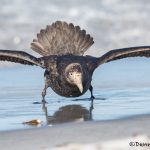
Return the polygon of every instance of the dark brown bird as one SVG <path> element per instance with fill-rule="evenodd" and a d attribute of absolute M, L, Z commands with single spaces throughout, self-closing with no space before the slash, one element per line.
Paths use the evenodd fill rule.
<path fill-rule="evenodd" d="M 93 72 L 98 66 L 111 61 L 128 57 L 132 57 L 141 56 L 150 57 L 150 46 L 134 47 L 125 48 L 112 50 L 100 57 L 84 56 L 83 55 L 88 48 L 94 43 L 93 39 L 88 33 L 87 35 L 85 30 L 81 30 L 79 26 L 75 26 L 71 23 L 69 24 L 65 22 L 58 21 L 50 25 L 47 26 L 46 29 L 42 29 L 38 35 L 36 40 L 35 38 L 31 44 L 31 48 L 36 52 L 44 57 L 37 58 L 27 53 L 22 51 L 8 50 L 0 50 L 0 61 L 9 61 L 23 64 L 41 66 L 45 71 L 45 86 L 42 93 L 42 98 L 43 96 L 42 102 L 45 102 L 45 97 L 47 88 L 50 87 L 59 95 L 66 97 L 77 97 L 82 95 L 89 89 L 91 93 L 91 99 L 94 99 L 93 92 L 93 88 L 91 84 Z"/>

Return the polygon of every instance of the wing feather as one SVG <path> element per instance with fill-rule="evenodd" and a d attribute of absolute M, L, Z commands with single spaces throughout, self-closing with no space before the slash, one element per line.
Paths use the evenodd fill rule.
<path fill-rule="evenodd" d="M 102 56 L 98 58 L 98 65 L 102 65 L 101 64 L 116 60 L 125 58 L 130 57 L 150 57 L 150 46 L 142 46 L 140 47 L 133 47 L 118 49 L 112 50 L 108 52 Z"/>
<path fill-rule="evenodd" d="M 39 66 L 43 68 L 44 67 L 41 62 L 40 59 L 37 58 L 27 53 L 22 51 L 10 50 L 0 50 L 0 61 L 8 61 L 16 63 L 18 63 L 26 65 L 34 65 Z"/>

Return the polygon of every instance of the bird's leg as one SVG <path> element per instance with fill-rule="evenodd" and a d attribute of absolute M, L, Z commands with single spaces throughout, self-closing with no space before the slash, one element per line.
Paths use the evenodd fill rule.
<path fill-rule="evenodd" d="M 47 105 L 46 107 L 45 103 L 43 103 L 42 108 L 42 109 L 44 112 L 46 119 L 47 125 L 48 123 L 48 116 Z"/>
<path fill-rule="evenodd" d="M 45 100 L 46 91 L 49 86 L 48 83 L 47 79 L 45 77 L 45 86 L 42 92 L 42 102 L 43 104 L 47 103 Z"/>
<path fill-rule="evenodd" d="M 93 100 L 92 99 L 90 106 L 89 113 L 90 111 L 90 120 L 92 120 L 92 112 L 94 108 L 93 104 Z"/>
<path fill-rule="evenodd" d="M 89 89 L 91 93 L 91 98 L 90 99 L 92 100 L 96 98 L 93 96 L 93 88 L 91 84 L 89 88 Z"/>
<path fill-rule="evenodd" d="M 45 100 L 46 91 L 48 87 L 48 85 L 46 83 L 45 86 L 42 92 L 42 103 L 47 103 Z"/>

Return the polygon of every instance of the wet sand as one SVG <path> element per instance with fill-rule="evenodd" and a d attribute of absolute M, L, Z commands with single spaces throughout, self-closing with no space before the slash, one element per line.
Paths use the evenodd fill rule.
<path fill-rule="evenodd" d="M 143 135 L 150 136 L 150 115 L 144 115 L 140 116 L 132 117 L 128 118 L 119 120 L 107 121 L 103 121 L 83 122 L 69 123 L 65 124 L 57 125 L 50 127 L 45 127 L 34 129 L 19 130 L 13 131 L 6 131 L 0 132 L 0 145 L 1 149 L 6 150 L 29 150 L 33 149 L 40 150 L 45 150 L 50 149 L 54 147 L 66 144 L 75 143 L 89 144 L 90 143 L 105 142 L 115 140 L 125 139 L 131 137 L 139 135 Z"/>

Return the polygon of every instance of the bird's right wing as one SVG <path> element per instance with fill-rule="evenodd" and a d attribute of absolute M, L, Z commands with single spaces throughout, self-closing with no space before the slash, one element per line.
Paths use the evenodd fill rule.
<path fill-rule="evenodd" d="M 112 50 L 108 52 L 102 56 L 98 58 L 97 65 L 98 66 L 104 63 L 105 63 L 116 60 L 125 58 L 130 57 L 150 57 L 150 46 L 143 46 L 139 47 L 133 47 L 118 49 Z"/>
<path fill-rule="evenodd" d="M 0 61 L 8 61 L 16 63 L 18 63 L 26 65 L 34 65 L 39 66 L 43 68 L 44 68 L 44 64 L 43 66 L 41 60 L 27 53 L 22 51 L 10 50 L 0 50 Z"/>

